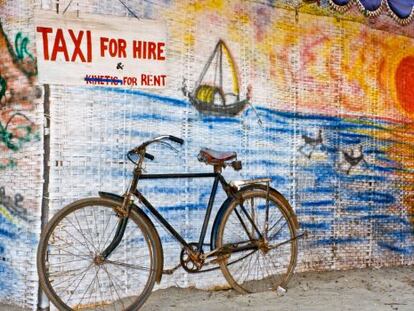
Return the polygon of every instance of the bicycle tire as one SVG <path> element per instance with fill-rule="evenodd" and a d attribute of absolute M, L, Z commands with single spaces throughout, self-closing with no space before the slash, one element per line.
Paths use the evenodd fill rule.
<path fill-rule="evenodd" d="M 121 204 L 111 200 L 99 198 L 88 198 L 71 203 L 55 214 L 45 228 L 40 240 L 37 256 L 37 266 L 41 286 L 52 303 L 60 310 L 124 310 L 131 311 L 138 310 L 143 304 L 151 293 L 156 279 L 159 257 L 159 252 L 153 226 L 145 219 L 132 210 L 129 218 L 124 236 L 119 245 L 104 263 L 97 261 L 97 256 L 112 240 L 119 217 L 115 214 L 115 208 Z M 139 259 L 145 261 L 144 265 L 135 263 Z M 62 283 L 66 285 L 70 283 L 64 290 L 59 287 Z M 142 289 L 138 290 L 138 284 L 145 284 Z"/>
<path fill-rule="evenodd" d="M 286 199 L 276 191 L 267 191 L 262 188 L 250 188 L 239 192 L 244 208 L 253 220 L 263 236 L 267 235 L 270 247 L 274 247 L 283 242 L 287 243 L 266 252 L 259 249 L 252 249 L 230 254 L 227 258 L 223 258 L 219 263 L 222 273 L 231 287 L 241 293 L 250 293 L 268 290 L 276 290 L 280 287 L 285 288 L 294 271 L 297 259 L 297 247 L 295 218 L 292 210 Z M 251 243 L 252 237 L 258 240 L 258 236 L 253 227 L 243 212 L 238 200 L 234 199 L 229 204 L 218 227 L 216 246 L 218 248 L 228 245 L 243 245 L 243 243 Z M 267 197 L 269 201 L 269 223 L 267 233 L 265 232 L 266 206 Z M 258 200 L 263 203 L 254 207 L 250 202 Z M 240 216 L 246 227 L 251 227 L 248 235 L 242 224 Z M 275 220 L 273 225 L 271 220 Z"/>

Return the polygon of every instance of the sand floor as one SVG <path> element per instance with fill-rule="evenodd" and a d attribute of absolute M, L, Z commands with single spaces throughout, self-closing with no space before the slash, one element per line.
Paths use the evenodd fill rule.
<path fill-rule="evenodd" d="M 154 292 L 141 310 L 145 311 L 166 310 L 201 310 L 205 311 L 222 310 L 228 311 L 257 310 L 334 311 L 332 310 L 385 311 L 414 311 L 414 266 L 407 267 L 375 270 L 369 269 L 334 272 L 296 274 L 289 284 L 289 289 L 285 295 L 279 296 L 274 292 L 268 292 L 246 295 L 240 295 L 233 291 L 220 291 L 212 292 L 190 289 L 171 288 Z"/>
<path fill-rule="evenodd" d="M 221 291 L 207 291 L 192 289 L 169 288 L 164 290 L 155 291 L 141 310 L 145 311 L 172 310 L 188 311 L 193 310 L 204 311 L 223 310 L 227 311 L 258 310 L 272 310 L 325 311 L 341 310 L 374 311 L 414 311 L 414 266 L 404 267 L 380 269 L 366 269 L 360 270 L 295 274 L 291 281 L 287 293 L 281 296 L 274 292 L 267 292 L 245 295 L 240 295 L 233 290 Z M 0 310 L 15 311 L 24 311 L 19 308 L 0 304 Z"/>

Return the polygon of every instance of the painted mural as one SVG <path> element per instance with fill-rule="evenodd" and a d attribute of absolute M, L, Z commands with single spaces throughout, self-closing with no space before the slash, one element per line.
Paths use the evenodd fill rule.
<path fill-rule="evenodd" d="M 24 253 L 28 250 L 33 251 L 37 241 L 36 235 L 30 231 L 32 231 L 31 225 L 34 225 L 35 219 L 29 213 L 25 205 L 25 197 L 20 193 L 10 193 L 11 189 L 1 185 L 0 189 L 0 273 L 2 280 L 0 287 L 0 297 L 3 299 L 16 299 L 20 295 L 24 294 L 26 290 L 21 287 L 25 283 L 27 278 L 24 265 L 15 263 L 12 254 L 16 252 Z"/>
<path fill-rule="evenodd" d="M 32 54 L 28 49 L 29 39 L 20 32 L 15 35 L 14 45 L 11 43 L 0 22 L 0 53 L 2 61 L 0 65 L 0 106 L 1 110 L 0 115 L 0 149 L 1 153 L 0 162 L 0 170 L 8 168 L 13 168 L 17 165 L 17 161 L 12 153 L 19 151 L 24 144 L 33 140 L 39 140 L 39 135 L 36 131 L 36 126 L 25 113 L 34 109 L 33 99 L 40 96 L 40 91 L 33 85 L 36 74 L 36 63 Z"/>
<path fill-rule="evenodd" d="M 208 59 L 192 91 L 188 91 L 185 84 L 182 89 L 183 93 L 189 100 L 197 110 L 204 114 L 224 116 L 234 116 L 241 112 L 249 101 L 240 99 L 240 91 L 237 68 L 235 61 L 225 43 L 221 39 L 215 46 L 213 52 Z M 210 80 L 206 77 L 211 68 Z M 223 54 L 225 59 L 223 61 Z"/>
<path fill-rule="evenodd" d="M 36 304 L 37 283 L 34 268 L 32 264 L 37 242 L 37 233 L 40 220 L 38 216 L 41 179 L 41 162 L 40 125 L 35 123 L 38 112 L 38 100 L 41 96 L 40 88 L 35 84 L 37 75 L 35 54 L 30 39 L 34 36 L 30 34 L 31 29 L 22 22 L 22 12 L 10 1 L 0 1 L 0 280 L 0 301 L 18 304 L 22 306 L 30 307 Z"/>
<path fill-rule="evenodd" d="M 241 173 L 226 171 L 226 179 L 241 179 L 270 176 L 274 187 L 283 193 L 295 208 L 301 227 L 309 233 L 307 239 L 301 241 L 298 271 L 414 264 L 414 125 L 414 38 L 413 28 L 400 26 L 388 16 L 380 15 L 371 20 L 353 12 L 333 13 L 327 1 L 294 6 L 285 1 L 223 1 L 217 0 L 189 1 L 160 1 L 129 1 L 128 6 L 138 17 L 164 20 L 168 25 L 170 71 L 167 89 L 156 93 L 145 90 L 51 85 L 51 146 L 50 215 L 77 198 L 95 195 L 100 190 L 122 193 L 133 169 L 125 159 L 125 152 L 146 139 L 165 133 L 181 137 L 187 142 L 178 153 L 158 147 L 150 152 L 158 157 L 145 168 L 149 172 L 198 172 L 210 169 L 198 162 L 196 156 L 201 147 L 235 151 L 244 164 Z M 31 48 L 26 29 L 16 29 L 13 36 L 2 30 L 0 47 L 6 61 L 0 64 L 0 123 L 1 173 L 21 170 L 29 165 L 15 157 L 38 140 L 38 130 L 31 114 L 36 96 L 34 62 L 36 55 Z M 189 240 L 198 238 L 197 233 L 202 223 L 212 181 L 180 181 L 171 182 L 143 181 L 140 185 L 143 192 Z M 24 213 L 24 206 L 34 204 L 26 194 L 0 183 L 0 252 L 9 254 L 20 228 L 34 227 L 29 212 Z M 83 1 L 67 10 L 98 14 L 131 15 L 126 8 L 115 1 Z M 216 285 L 222 276 L 211 273 L 197 279 L 177 273 L 163 280 L 162 287 L 174 285 L 209 287 L 213 278 Z M 0 298 L 9 296 L 15 288 L 24 288 L 24 273 L 7 262 L 2 264 L 8 276 L 18 275 L 17 286 L 7 282 L 0 289 Z M 166 251 L 166 266 L 173 266 L 178 255 L 172 251 L 173 240 L 159 227 Z M 35 240 L 28 236 L 27 248 Z M 69 0 L 60 2 L 63 8 L 69 4 Z M 47 9 L 55 8 L 51 0 Z"/>
<path fill-rule="evenodd" d="M 169 28 L 171 72 L 167 90 L 157 93 L 141 90 L 106 88 L 56 88 L 51 100 L 58 103 L 52 107 L 52 114 L 63 120 L 56 123 L 52 148 L 52 163 L 66 163 L 54 166 L 52 211 L 75 199 L 96 193 L 97 189 L 122 193 L 132 170 L 124 158 L 125 150 L 157 135 L 168 133 L 184 138 L 187 143 L 178 154 L 161 148 L 152 151 L 158 161 L 147 164 L 147 172 L 207 171 L 195 158 L 201 147 L 235 151 L 243 162 L 242 174 L 226 171 L 227 177 L 236 179 L 270 176 L 274 186 L 288 198 L 297 212 L 302 229 L 309 232 L 308 238 L 302 242 L 298 270 L 319 270 L 414 263 L 414 234 L 412 171 L 413 144 L 411 87 L 412 77 L 411 63 L 414 56 L 414 42 L 412 38 L 374 29 L 360 23 L 277 8 L 270 4 L 241 1 L 173 1 L 131 6 L 144 17 L 166 20 Z M 186 237 L 196 239 L 203 217 L 211 185 L 208 181 L 164 183 L 145 181 L 140 184 L 142 190 Z M 161 286 L 193 284 L 208 287 L 210 278 L 218 279 L 217 274 L 195 279 L 178 274 L 167 278 Z M 177 254 L 169 253 L 166 258 L 167 266 L 174 265 Z M 165 244 L 175 243 L 160 227 Z M 399 26 L 392 20 L 396 32 L 400 32 Z M 233 103 L 239 106 L 230 113 Z M 97 6 L 95 12 L 105 13 Z"/>

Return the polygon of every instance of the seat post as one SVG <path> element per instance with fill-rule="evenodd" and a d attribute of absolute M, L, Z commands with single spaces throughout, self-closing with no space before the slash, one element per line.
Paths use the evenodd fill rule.
<path fill-rule="evenodd" d="M 222 172 L 223 165 L 215 164 L 214 167 L 214 173 L 221 174 Z"/>

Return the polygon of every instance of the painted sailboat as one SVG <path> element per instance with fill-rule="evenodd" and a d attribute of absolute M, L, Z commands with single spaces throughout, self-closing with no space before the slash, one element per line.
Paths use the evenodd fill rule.
<path fill-rule="evenodd" d="M 206 114 L 224 116 L 234 116 L 241 112 L 248 103 L 248 98 L 244 99 L 240 99 L 240 93 L 238 75 L 236 65 L 232 56 L 226 44 L 221 40 L 219 40 L 203 69 L 192 91 L 188 91 L 185 84 L 182 88 L 184 95 L 188 97 L 193 106 L 200 112 Z"/>

